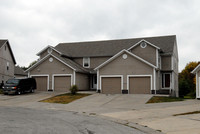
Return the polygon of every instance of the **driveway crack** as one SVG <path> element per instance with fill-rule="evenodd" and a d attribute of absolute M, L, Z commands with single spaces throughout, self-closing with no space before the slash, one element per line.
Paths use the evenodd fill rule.
<path fill-rule="evenodd" d="M 107 102 L 101 105 L 102 106 L 103 106 L 109 103 L 119 97 L 120 96 L 117 96 L 113 98 Z"/>

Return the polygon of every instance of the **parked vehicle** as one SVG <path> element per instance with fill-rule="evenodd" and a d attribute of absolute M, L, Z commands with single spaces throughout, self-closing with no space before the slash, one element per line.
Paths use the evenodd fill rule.
<path fill-rule="evenodd" d="M 3 87 L 3 93 L 6 94 L 17 94 L 19 95 L 26 92 L 31 92 L 33 93 L 36 88 L 36 82 L 34 78 L 13 78 L 8 80 L 7 80 Z"/>

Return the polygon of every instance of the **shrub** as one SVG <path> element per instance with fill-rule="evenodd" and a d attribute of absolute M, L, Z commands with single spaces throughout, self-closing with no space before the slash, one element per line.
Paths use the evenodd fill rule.
<path fill-rule="evenodd" d="M 70 89 L 71 94 L 74 95 L 77 93 L 78 89 L 79 88 L 75 85 L 72 85 Z"/>
<path fill-rule="evenodd" d="M 0 87 L 0 94 L 3 94 L 3 91 Z"/>

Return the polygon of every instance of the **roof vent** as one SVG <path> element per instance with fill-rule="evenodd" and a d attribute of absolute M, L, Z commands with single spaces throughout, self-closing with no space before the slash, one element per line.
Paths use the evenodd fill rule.
<path fill-rule="evenodd" d="M 141 48 L 145 48 L 147 46 L 146 42 L 142 41 L 140 44 Z"/>

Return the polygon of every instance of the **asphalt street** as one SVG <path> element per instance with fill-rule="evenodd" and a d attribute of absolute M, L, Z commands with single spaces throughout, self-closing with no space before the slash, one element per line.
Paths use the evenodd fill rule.
<path fill-rule="evenodd" d="M 58 110 L 46 110 L 34 109 L 15 107 L 5 107 L 1 106 L 0 109 L 0 134 L 145 134 L 133 128 L 132 128 L 100 118 L 97 117 L 81 115 L 74 112 L 69 112 Z"/>

